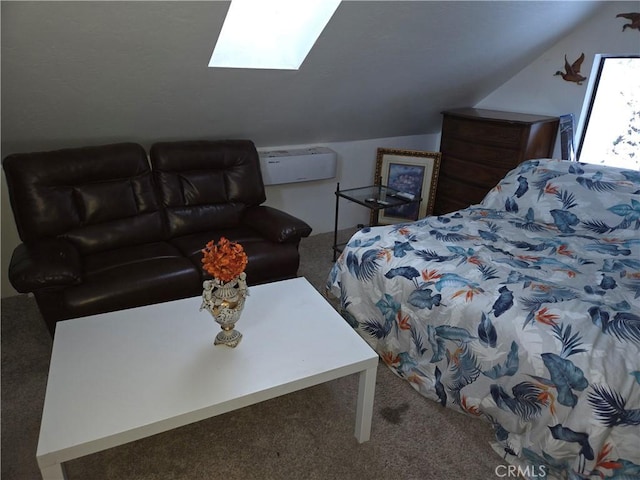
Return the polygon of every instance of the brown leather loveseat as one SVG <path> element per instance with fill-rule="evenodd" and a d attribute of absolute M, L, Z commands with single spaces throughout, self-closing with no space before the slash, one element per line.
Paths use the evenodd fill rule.
<path fill-rule="evenodd" d="M 247 281 L 251 285 L 295 277 L 299 264 L 298 246 L 301 238 L 309 235 L 312 229 L 304 222 L 286 213 L 261 204 L 266 200 L 257 151 L 253 143 L 247 140 L 165 142 L 152 145 L 149 157 L 143 147 L 133 142 L 44 152 L 8 155 L 3 162 L 12 209 L 22 243 L 14 250 L 9 269 L 9 280 L 19 293 L 32 292 L 52 334 L 57 321 L 202 294 L 202 281 L 208 278 L 201 265 L 201 250 L 209 240 L 216 241 L 222 236 L 242 244 L 248 256 Z"/>

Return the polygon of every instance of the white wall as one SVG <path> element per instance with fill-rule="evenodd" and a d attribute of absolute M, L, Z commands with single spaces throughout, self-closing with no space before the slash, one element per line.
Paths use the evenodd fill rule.
<path fill-rule="evenodd" d="M 338 170 L 336 179 L 270 186 L 266 187 L 267 205 L 283 210 L 306 221 L 313 229 L 312 235 L 332 231 L 334 227 L 336 182 L 340 182 L 340 189 L 363 186 L 373 183 L 376 159 L 376 151 L 378 147 L 418 150 L 438 151 L 439 145 L 438 135 L 418 135 L 413 136 L 318 144 L 313 146 L 327 146 L 338 153 Z M 17 294 L 8 281 L 7 273 L 12 251 L 20 243 L 9 202 L 3 173 L 2 175 L 0 213 L 2 235 L 1 252 L 1 296 L 5 297 Z M 352 202 L 340 201 L 339 229 L 349 228 L 361 223 L 369 223 L 369 210 Z M 310 145 L 264 146 L 257 145 L 258 149 L 275 149 L 308 147 Z"/>
<path fill-rule="evenodd" d="M 636 12 L 640 10 L 638 2 L 608 2 L 596 15 L 561 40 L 537 59 L 477 104 L 476 108 L 516 111 L 527 113 L 559 116 L 573 112 L 577 128 L 588 81 L 581 85 L 563 80 L 561 76 L 554 76 L 555 72 L 564 69 L 564 55 L 572 64 L 584 51 L 585 57 L 581 70 L 583 76 L 589 77 L 595 54 L 601 53 L 614 54 L 640 53 L 640 35 L 638 31 L 628 28 L 623 32 L 621 27 L 630 21 L 623 18 L 615 18 L 618 13 Z M 559 141 L 554 152 L 554 157 L 560 157 Z"/>
<path fill-rule="evenodd" d="M 266 204 L 285 211 L 304 220 L 313 227 L 312 235 L 334 230 L 336 182 L 340 182 L 340 189 L 353 188 L 373 184 L 377 149 L 379 147 L 415 150 L 439 151 L 439 135 L 418 135 L 413 136 L 320 144 L 318 146 L 327 146 L 338 153 L 338 171 L 335 179 L 270 186 L 266 187 L 267 199 Z M 338 229 L 350 228 L 360 223 L 369 223 L 369 209 L 341 199 Z M 279 146 L 274 149 L 297 148 L 302 146 Z"/>

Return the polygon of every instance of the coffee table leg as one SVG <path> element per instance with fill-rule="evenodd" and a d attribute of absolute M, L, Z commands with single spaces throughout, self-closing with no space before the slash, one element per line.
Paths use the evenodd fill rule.
<path fill-rule="evenodd" d="M 357 406 L 355 435 L 359 443 L 367 442 L 370 438 L 375 388 L 376 380 L 377 365 L 361 372 L 359 378 L 359 386 Z"/>
<path fill-rule="evenodd" d="M 67 480 L 66 472 L 62 464 L 53 464 L 45 467 L 41 466 L 40 469 L 43 480 Z"/>

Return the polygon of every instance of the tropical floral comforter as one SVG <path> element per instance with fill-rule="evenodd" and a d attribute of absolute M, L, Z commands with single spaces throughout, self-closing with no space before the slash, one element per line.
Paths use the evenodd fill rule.
<path fill-rule="evenodd" d="M 494 449 L 532 478 L 640 478 L 640 172 L 550 159 L 528 160 L 509 173 L 478 205 L 446 215 L 429 217 L 413 223 L 362 229 L 352 237 L 329 275 L 328 288 L 340 299 L 345 318 L 362 335 L 394 372 L 426 397 L 491 423 L 496 431 Z"/>

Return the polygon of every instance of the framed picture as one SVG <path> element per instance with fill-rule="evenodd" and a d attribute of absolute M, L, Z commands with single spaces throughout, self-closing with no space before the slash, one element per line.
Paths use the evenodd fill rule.
<path fill-rule="evenodd" d="M 432 152 L 378 148 L 377 153 L 375 176 L 375 181 L 380 184 L 413 195 L 417 198 L 422 198 L 419 202 L 373 211 L 371 215 L 371 224 L 393 224 L 414 221 L 432 214 L 434 204 L 441 159 L 441 152 Z"/>
<path fill-rule="evenodd" d="M 561 158 L 564 160 L 568 160 L 575 161 L 574 140 L 574 120 L 573 113 L 559 116 L 560 119 L 559 126 L 561 138 L 560 142 L 561 146 Z"/>

